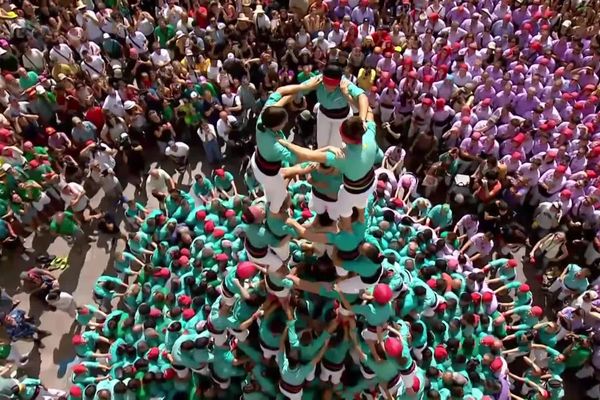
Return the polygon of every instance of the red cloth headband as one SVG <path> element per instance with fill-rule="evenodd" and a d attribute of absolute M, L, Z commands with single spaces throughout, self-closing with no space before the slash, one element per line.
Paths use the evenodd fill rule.
<path fill-rule="evenodd" d="M 332 77 L 323 76 L 323 83 L 328 86 L 338 86 L 340 85 L 341 79 L 331 78 Z"/>

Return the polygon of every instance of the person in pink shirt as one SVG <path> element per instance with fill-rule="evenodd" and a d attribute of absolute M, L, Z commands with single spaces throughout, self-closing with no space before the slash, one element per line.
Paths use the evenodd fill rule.
<path fill-rule="evenodd" d="M 549 200 L 563 188 L 566 181 L 565 174 L 567 170 L 567 167 L 563 165 L 559 165 L 554 169 L 549 170 L 542 174 L 536 188 L 534 188 L 530 202 L 530 205 L 535 206 L 541 202 Z"/>

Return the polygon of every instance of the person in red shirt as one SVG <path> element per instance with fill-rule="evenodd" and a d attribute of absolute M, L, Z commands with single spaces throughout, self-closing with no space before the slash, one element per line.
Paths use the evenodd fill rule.
<path fill-rule="evenodd" d="M 208 9 L 204 6 L 195 1 L 193 7 L 189 11 L 189 16 L 195 20 L 196 24 L 199 28 L 206 29 L 208 26 L 209 21 L 208 16 Z"/>
<path fill-rule="evenodd" d="M 389 27 L 385 25 L 382 25 L 371 35 L 373 40 L 375 44 L 375 46 L 381 47 L 385 47 L 385 43 L 389 43 L 391 46 L 392 40 L 391 36 L 389 32 Z M 392 46 L 392 52 L 393 50 L 393 44 Z"/>
<path fill-rule="evenodd" d="M 478 207 L 483 208 L 487 204 L 494 200 L 498 196 L 502 189 L 502 185 L 498 178 L 498 172 L 494 170 L 489 170 L 491 171 L 487 171 L 481 181 L 475 183 L 474 190 L 475 188 L 474 195 L 481 203 Z"/>
<path fill-rule="evenodd" d="M 329 8 L 327 4 L 322 0 L 317 0 L 309 6 L 309 13 L 312 9 L 316 9 L 317 14 L 321 16 L 326 16 L 329 10 Z"/>

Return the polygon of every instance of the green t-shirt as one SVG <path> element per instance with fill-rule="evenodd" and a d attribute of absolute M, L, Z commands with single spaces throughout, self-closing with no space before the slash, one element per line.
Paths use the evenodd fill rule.
<path fill-rule="evenodd" d="M 277 354 L 277 363 L 279 367 L 281 378 L 283 381 L 290 385 L 296 386 L 300 386 L 304 384 L 305 380 L 312 371 L 314 367 L 313 363 L 305 364 L 300 364 L 294 369 L 290 368 L 289 363 L 287 356 L 284 351 Z"/>
<path fill-rule="evenodd" d="M 339 87 L 332 91 L 328 91 L 323 84 L 320 84 L 316 90 L 317 99 L 320 105 L 327 109 L 332 110 L 342 109 L 349 106 L 348 100 L 347 99 Z M 349 82 L 348 89 L 349 94 L 353 99 L 357 99 L 364 91 L 353 83 Z M 342 78 L 342 80 L 347 80 L 346 78 Z"/>
<path fill-rule="evenodd" d="M 154 32 L 159 41 L 161 48 L 166 48 L 167 46 L 167 42 L 175 36 L 175 29 L 172 25 L 168 24 L 167 24 L 163 30 L 160 26 L 156 27 Z"/>
<path fill-rule="evenodd" d="M 231 189 L 234 179 L 233 175 L 229 172 L 226 171 L 223 177 L 220 177 L 215 175 L 214 178 L 214 184 L 217 189 L 219 189 L 227 191 Z"/>
<path fill-rule="evenodd" d="M 311 172 L 311 180 L 313 193 L 317 192 L 326 196 L 332 199 L 337 199 L 339 189 L 343 182 L 342 178 L 342 174 L 336 170 L 331 171 L 317 169 Z"/>
<path fill-rule="evenodd" d="M 347 144 L 344 150 L 345 158 L 335 158 L 332 152 L 328 152 L 326 165 L 337 168 L 348 180 L 357 181 L 365 177 L 373 167 L 378 148 L 376 141 L 376 124 L 372 121 L 367 122 L 367 129 L 365 133 L 362 137 L 362 144 Z"/>
<path fill-rule="evenodd" d="M 60 223 L 55 219 L 53 218 L 50 224 L 50 230 L 60 235 L 67 235 L 71 236 L 75 234 L 79 229 L 78 225 L 73 216 L 73 212 L 68 211 L 63 212 L 64 218 Z"/>
<path fill-rule="evenodd" d="M 359 221 L 356 221 L 351 224 L 352 231 L 341 231 L 337 233 L 328 233 L 326 234 L 328 242 L 333 245 L 337 248 L 342 251 L 349 251 L 356 250 L 358 247 L 364 240 L 366 229 L 366 224 Z"/>
<path fill-rule="evenodd" d="M 19 84 L 22 90 L 26 90 L 34 86 L 38 83 L 38 75 L 35 71 L 30 71 L 26 73 L 26 76 L 22 77 L 19 78 Z"/>
<path fill-rule="evenodd" d="M 266 228 L 264 224 L 242 224 L 241 227 L 246 234 L 246 238 L 251 246 L 258 249 L 263 249 L 271 245 L 276 246 L 280 241 Z"/>

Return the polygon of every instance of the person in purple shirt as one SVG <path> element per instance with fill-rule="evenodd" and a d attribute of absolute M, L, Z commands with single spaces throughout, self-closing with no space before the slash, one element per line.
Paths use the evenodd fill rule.
<path fill-rule="evenodd" d="M 485 72 L 481 79 L 486 78 L 483 85 L 478 87 L 475 91 L 474 97 L 476 102 L 480 101 L 487 98 L 494 99 L 496 96 L 496 91 L 493 86 L 494 82 L 493 78 L 488 78 L 488 74 Z"/>
<path fill-rule="evenodd" d="M 582 53 L 583 49 L 583 45 L 578 42 L 573 42 L 572 47 L 565 52 L 564 57 L 564 61 L 574 63 L 578 67 L 582 66 L 583 61 L 583 57 Z"/>
<path fill-rule="evenodd" d="M 491 32 L 494 36 L 499 38 L 504 35 L 514 35 L 514 26 L 512 22 L 511 23 L 512 18 L 510 13 L 506 13 L 501 20 L 496 21 L 492 26 Z"/>
<path fill-rule="evenodd" d="M 339 0 L 339 4 L 335 7 L 333 9 L 333 14 L 334 18 L 341 21 L 346 15 L 351 15 L 352 11 L 352 10 L 348 5 L 348 0 Z M 331 5 L 329 9 L 332 9 Z"/>
<path fill-rule="evenodd" d="M 446 15 L 446 19 L 449 21 L 458 21 L 462 26 L 462 23 L 466 20 L 470 18 L 470 12 L 465 6 L 461 4 L 461 5 L 454 7 L 448 11 Z"/>
<path fill-rule="evenodd" d="M 376 65 L 376 70 L 380 73 L 384 71 L 391 73 L 390 74 L 396 71 L 396 63 L 393 61 L 391 52 L 384 52 L 384 57 L 379 60 Z"/>
<path fill-rule="evenodd" d="M 529 88 L 526 92 L 521 94 L 516 97 L 514 104 L 514 109 L 516 114 L 524 118 L 530 117 L 532 112 L 540 103 L 536 96 L 536 90 L 533 88 Z"/>
<path fill-rule="evenodd" d="M 381 54 L 381 48 L 375 48 L 374 51 L 365 58 L 364 64 L 371 67 L 375 69 L 378 65 L 379 61 L 383 59 L 383 57 Z"/>
<path fill-rule="evenodd" d="M 369 0 L 360 0 L 358 7 L 354 8 L 351 13 L 352 21 L 357 24 L 363 22 L 366 18 L 372 26 L 375 24 L 375 19 L 373 10 L 369 6 Z"/>
<path fill-rule="evenodd" d="M 515 9 L 517 10 L 512 11 L 512 18 L 513 22 L 516 26 L 520 26 L 525 21 L 531 18 L 531 14 L 528 9 L 527 4 L 527 2 L 521 2 L 519 8 Z"/>

